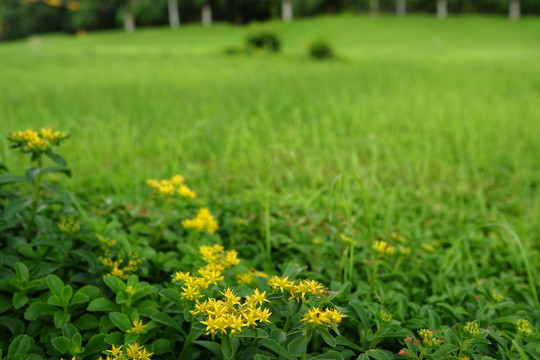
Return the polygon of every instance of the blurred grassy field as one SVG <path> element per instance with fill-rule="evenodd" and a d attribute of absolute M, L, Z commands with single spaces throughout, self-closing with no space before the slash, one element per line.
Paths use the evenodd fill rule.
<path fill-rule="evenodd" d="M 147 197 L 146 178 L 167 177 L 179 171 L 204 198 L 269 196 L 273 205 L 291 201 L 320 213 L 328 212 L 327 199 L 340 203 L 361 228 L 368 213 L 381 233 L 401 228 L 413 235 L 456 238 L 464 233 L 466 227 L 485 222 L 509 223 L 528 244 L 540 235 L 540 20 L 531 18 L 512 23 L 502 18 L 464 17 L 442 21 L 426 16 L 368 18 L 351 16 L 293 21 L 289 24 L 269 23 L 237 28 L 222 24 L 206 28 L 191 24 L 174 31 L 166 28 L 138 30 L 130 35 L 119 32 L 90 33 L 84 38 L 59 35 L 41 36 L 20 42 L 0 44 L 0 127 L 4 137 L 10 130 L 47 126 L 70 132 L 73 136 L 61 148 L 75 174 L 67 186 L 76 193 L 114 194 L 137 202 Z M 283 42 L 282 54 L 276 56 L 264 54 L 227 56 L 222 49 L 242 44 L 247 34 L 258 29 L 277 31 Z M 338 52 L 340 59 L 323 63 L 310 60 L 305 53 L 309 42 L 325 38 Z M 9 151 L 3 139 L 2 158 L 13 173 L 28 165 L 20 155 Z M 331 192 L 331 183 L 342 173 L 340 180 Z"/>

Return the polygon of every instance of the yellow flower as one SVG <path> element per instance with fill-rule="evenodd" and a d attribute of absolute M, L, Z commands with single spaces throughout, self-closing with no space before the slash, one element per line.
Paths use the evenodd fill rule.
<path fill-rule="evenodd" d="M 434 347 L 438 346 L 442 342 L 442 338 L 439 339 L 435 337 L 434 332 L 435 331 L 424 329 L 422 329 L 418 331 L 418 333 L 422 339 L 422 342 L 425 347 Z"/>
<path fill-rule="evenodd" d="M 196 217 L 193 219 L 186 219 L 181 223 L 185 229 L 195 229 L 199 231 L 205 230 L 207 233 L 212 234 L 219 228 L 217 223 L 207 208 L 200 208 L 197 213 Z"/>
<path fill-rule="evenodd" d="M 379 313 L 379 318 L 383 324 L 389 323 L 392 319 L 392 315 L 387 312 L 386 310 L 382 309 Z"/>
<path fill-rule="evenodd" d="M 142 320 L 138 320 L 140 321 L 133 321 L 133 327 L 125 332 L 130 333 L 140 334 L 143 332 L 145 327 L 149 325 L 143 325 Z"/>
<path fill-rule="evenodd" d="M 240 273 L 242 274 L 237 274 L 236 277 L 239 284 L 241 284 L 248 285 L 252 283 L 253 279 L 253 275 L 252 275 L 249 273 Z"/>
<path fill-rule="evenodd" d="M 112 345 L 112 349 L 107 351 L 114 357 L 117 357 L 123 354 L 122 349 L 123 345 L 119 345 L 119 346 Z"/>
<path fill-rule="evenodd" d="M 279 288 L 281 292 L 288 291 L 293 288 L 294 284 L 291 280 L 290 282 L 287 277 L 283 278 L 277 276 L 273 276 L 269 279 L 268 284 L 271 288 L 276 290 Z"/>
<path fill-rule="evenodd" d="M 372 245 L 372 249 L 376 251 L 381 256 L 390 255 L 394 253 L 394 248 L 390 244 L 385 241 L 377 241 Z"/>
<path fill-rule="evenodd" d="M 177 192 L 180 196 L 185 197 L 191 199 L 195 198 L 197 195 L 197 194 L 186 186 L 182 184 L 183 185 L 180 185 L 177 191 Z"/>
<path fill-rule="evenodd" d="M 182 175 L 178 174 L 176 175 L 175 175 L 171 178 L 171 182 L 176 186 L 180 186 L 182 185 L 184 181 L 184 177 Z"/>
<path fill-rule="evenodd" d="M 479 325 L 477 322 L 467 322 L 465 326 L 464 325 L 464 330 L 466 334 L 472 337 L 475 337 L 479 335 L 480 334 Z"/>
<path fill-rule="evenodd" d="M 330 323 L 330 320 L 323 311 L 322 312 L 320 308 L 312 308 L 305 313 L 302 319 L 302 321 L 308 324 L 321 325 L 325 325 Z"/>
<path fill-rule="evenodd" d="M 220 326 L 216 320 L 216 318 L 211 316 L 207 316 L 209 317 L 205 320 L 207 321 L 201 321 L 202 324 L 206 325 L 206 332 L 211 334 L 215 334 L 216 330 L 220 330 Z"/>
<path fill-rule="evenodd" d="M 200 292 L 200 287 L 196 286 L 187 285 L 186 287 L 182 287 L 183 292 L 181 294 L 182 298 L 186 299 L 187 300 L 196 300 L 203 296 Z"/>
<path fill-rule="evenodd" d="M 519 334 L 523 336 L 528 336 L 532 334 L 532 329 L 530 328 L 530 324 L 528 320 L 524 319 L 518 319 L 515 324 L 516 324 L 517 329 L 518 333 Z"/>

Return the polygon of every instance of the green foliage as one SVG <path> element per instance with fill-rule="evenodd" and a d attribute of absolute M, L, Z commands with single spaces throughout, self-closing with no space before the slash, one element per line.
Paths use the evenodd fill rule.
<path fill-rule="evenodd" d="M 327 42 L 323 40 L 318 40 L 313 42 L 309 45 L 308 52 L 311 58 L 319 60 L 332 58 L 335 56 L 331 45 Z"/>
<path fill-rule="evenodd" d="M 262 31 L 260 32 L 256 32 L 249 35 L 246 40 L 246 44 L 248 48 L 255 50 L 263 50 L 268 52 L 272 52 L 276 53 L 280 51 L 281 47 L 281 42 L 277 34 L 272 32 L 266 32 Z"/>
<path fill-rule="evenodd" d="M 332 210 L 333 222 L 327 223 L 308 210 L 290 209 L 292 213 L 265 205 L 264 223 L 250 227 L 237 203 L 223 206 L 217 231 L 196 231 L 180 219 L 191 218 L 196 209 L 184 197 L 173 197 L 169 185 L 184 186 L 184 179 L 177 175 L 166 181 L 149 181 L 149 185 L 160 195 L 146 212 L 128 211 L 121 203 L 107 204 L 107 211 L 90 211 L 90 204 L 58 207 L 54 191 L 45 202 L 40 198 L 34 224 L 26 208 L 2 212 L 4 242 L 0 249 L 0 351 L 10 359 L 46 359 L 72 357 L 94 360 L 104 355 L 122 352 L 127 358 L 188 359 L 199 357 L 273 359 L 395 359 L 538 358 L 540 307 L 536 293 L 536 275 L 525 252 L 520 252 L 528 271 L 514 272 L 515 260 L 502 240 L 509 232 L 477 227 L 467 237 L 448 243 L 430 240 L 421 241 L 397 232 L 371 238 L 359 237 L 346 205 Z M 27 141 L 17 145 L 39 167 L 28 167 L 26 176 L 0 175 L 0 203 L 4 210 L 40 183 L 39 173 L 52 174 L 57 170 L 46 172 L 40 160 L 50 149 L 36 153 L 36 142 Z M 268 239 L 268 253 L 258 257 L 261 228 Z M 238 260 L 236 250 L 224 250 L 223 243 L 233 244 L 247 257 Z M 478 256 L 487 251 L 499 254 L 496 260 Z M 65 160 L 56 153 L 52 158 L 65 167 Z M 256 270 L 263 267 L 269 274 Z M 521 245 L 520 238 L 511 239 Z M 501 276 L 501 268 L 509 269 Z"/>

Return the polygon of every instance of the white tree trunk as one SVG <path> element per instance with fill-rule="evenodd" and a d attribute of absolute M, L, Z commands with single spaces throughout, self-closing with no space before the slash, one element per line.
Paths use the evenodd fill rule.
<path fill-rule="evenodd" d="M 210 26 L 212 23 L 212 9 L 209 1 L 205 1 L 202 7 L 202 15 L 201 13 L 202 24 L 205 26 Z"/>
<path fill-rule="evenodd" d="M 132 7 L 132 2 L 128 0 L 125 4 L 124 9 L 124 28 L 126 32 L 130 33 L 134 31 L 135 29 L 135 21 L 133 12 Z"/>
<path fill-rule="evenodd" d="M 168 0 L 169 21 L 172 28 L 176 28 L 179 27 L 180 23 L 179 12 L 177 0 Z"/>
<path fill-rule="evenodd" d="M 447 0 L 437 0 L 437 14 L 438 18 L 443 19 L 445 19 L 446 18 L 448 14 L 447 5 Z"/>
<path fill-rule="evenodd" d="M 405 16 L 406 12 L 406 0 L 396 0 L 396 12 L 397 16 L 401 16 L 399 17 Z"/>
<path fill-rule="evenodd" d="M 293 9 L 291 0 L 282 0 L 282 8 L 281 6 L 282 14 L 282 20 L 285 22 L 290 22 L 293 18 Z"/>
<path fill-rule="evenodd" d="M 510 20 L 515 20 L 519 19 L 520 15 L 520 1 L 518 0 L 510 0 L 509 7 L 509 16 Z"/>
<path fill-rule="evenodd" d="M 379 0 L 369 0 L 370 15 L 373 17 L 377 17 L 379 13 Z"/>

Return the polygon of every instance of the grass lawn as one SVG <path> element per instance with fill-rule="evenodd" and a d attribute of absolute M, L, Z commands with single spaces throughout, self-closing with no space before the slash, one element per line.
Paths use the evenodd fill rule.
<path fill-rule="evenodd" d="M 180 172 L 208 198 L 274 195 L 273 203 L 292 198 L 299 203 L 327 201 L 331 182 L 341 173 L 344 177 L 341 200 L 355 212 L 363 212 L 357 177 L 362 183 L 373 211 L 385 219 L 377 226 L 383 233 L 393 226 L 419 227 L 426 220 L 437 222 L 436 227 L 452 226 L 449 236 L 462 234 L 464 225 L 489 221 L 509 223 L 527 242 L 539 237 L 540 199 L 539 194 L 540 122 L 537 117 L 540 83 L 540 22 L 532 17 L 513 23 L 502 18 L 462 17 L 439 21 L 433 17 L 411 16 L 403 19 L 389 18 L 350 17 L 303 19 L 288 24 L 270 23 L 237 28 L 222 24 L 207 28 L 189 24 L 175 31 L 166 28 L 142 29 L 131 35 L 120 32 L 91 33 L 85 38 L 54 35 L 0 45 L 0 125 L 4 134 L 15 129 L 48 125 L 71 133 L 73 139 L 62 148 L 75 175 L 67 186 L 75 192 L 114 193 L 137 202 L 149 195 L 144 180 Z M 222 49 L 241 44 L 248 33 L 261 29 L 275 31 L 282 38 L 283 50 L 281 55 L 226 56 Z M 305 55 L 308 44 L 315 39 L 326 39 L 339 55 L 338 61 L 314 62 Z M 14 171 L 25 166 L 19 154 L 2 151 L 4 162 Z"/>

